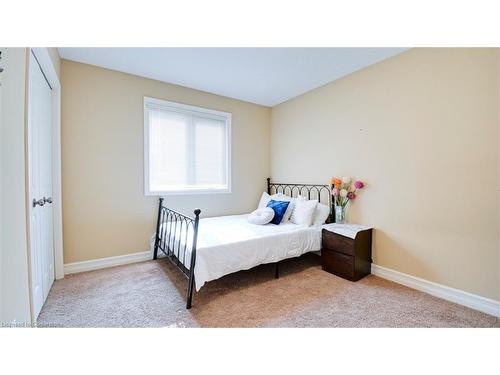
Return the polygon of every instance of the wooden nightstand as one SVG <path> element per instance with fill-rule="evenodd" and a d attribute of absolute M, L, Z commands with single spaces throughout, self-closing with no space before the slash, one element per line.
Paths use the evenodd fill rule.
<path fill-rule="evenodd" d="M 326 271 L 351 281 L 356 281 L 370 274 L 371 272 L 371 266 L 372 228 L 346 224 L 345 225 L 335 224 L 331 224 L 322 230 L 322 245 L 321 256 L 322 268 Z"/>

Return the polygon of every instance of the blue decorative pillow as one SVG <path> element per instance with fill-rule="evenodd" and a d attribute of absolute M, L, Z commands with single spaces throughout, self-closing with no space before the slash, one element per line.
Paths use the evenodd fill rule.
<path fill-rule="evenodd" d="M 271 222 L 272 224 L 276 224 L 276 225 L 280 224 L 290 202 L 288 201 L 280 201 L 270 200 L 267 205 L 267 207 L 269 207 L 273 209 L 275 213 L 274 217 Z"/>

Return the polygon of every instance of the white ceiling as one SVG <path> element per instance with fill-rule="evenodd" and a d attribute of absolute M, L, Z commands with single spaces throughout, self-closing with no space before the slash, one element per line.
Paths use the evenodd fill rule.
<path fill-rule="evenodd" d="M 365 67 L 405 51 L 407 48 L 60 48 L 59 52 L 62 58 L 98 66 L 179 85 L 267 106 L 273 106 Z"/>

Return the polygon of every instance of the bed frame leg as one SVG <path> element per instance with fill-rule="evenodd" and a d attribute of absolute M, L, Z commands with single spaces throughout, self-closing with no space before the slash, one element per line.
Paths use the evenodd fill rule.
<path fill-rule="evenodd" d="M 189 279 L 188 286 L 186 302 L 186 309 L 190 309 L 192 305 L 192 301 L 193 285 L 194 284 L 193 279 L 191 276 Z"/>
<path fill-rule="evenodd" d="M 159 242 L 160 242 L 159 234 L 162 214 L 162 206 L 164 198 L 160 196 L 159 200 L 159 204 L 157 220 L 155 238 L 155 243 L 154 247 L 153 260 L 157 260 Z"/>
<path fill-rule="evenodd" d="M 192 247 L 191 260 L 189 272 L 189 277 L 187 294 L 186 309 L 191 309 L 193 289 L 195 278 L 194 273 L 196 258 L 197 239 L 198 235 L 199 217 L 202 210 L 198 209 L 194 210 L 195 218 L 193 226 L 194 233 L 193 238 L 193 243 Z"/>
<path fill-rule="evenodd" d="M 159 240 L 156 240 L 155 243 L 153 256 L 153 260 L 157 260 L 158 256 L 158 250 Z"/>
<path fill-rule="evenodd" d="M 276 262 L 275 267 L 275 279 L 279 279 L 279 262 Z"/>

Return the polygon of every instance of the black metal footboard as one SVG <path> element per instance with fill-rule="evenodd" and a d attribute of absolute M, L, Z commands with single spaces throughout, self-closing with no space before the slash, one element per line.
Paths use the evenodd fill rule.
<path fill-rule="evenodd" d="M 186 308 L 190 310 L 192 301 L 192 296 L 194 284 L 194 271 L 196 259 L 196 251 L 200 210 L 199 208 L 194 211 L 194 219 L 168 208 L 163 204 L 164 198 L 160 197 L 157 221 L 155 242 L 153 259 L 158 259 L 158 249 L 165 254 L 167 259 L 183 273 L 188 278 L 188 285 L 186 301 Z M 190 265 L 186 268 L 186 261 Z"/>

